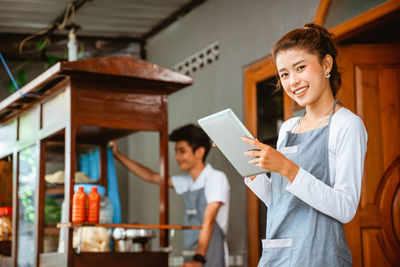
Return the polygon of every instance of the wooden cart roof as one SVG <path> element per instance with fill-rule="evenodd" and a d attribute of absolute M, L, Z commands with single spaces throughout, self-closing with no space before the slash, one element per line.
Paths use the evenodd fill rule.
<path fill-rule="evenodd" d="M 93 58 L 71 62 L 67 61 L 62 61 L 55 64 L 16 92 L 0 102 L 0 123 L 5 121 L 34 105 L 38 102 L 46 95 L 46 91 L 69 77 L 86 78 L 93 79 L 94 83 L 104 80 L 122 83 L 130 90 L 145 93 L 166 94 L 170 94 L 193 83 L 193 78 L 146 61 L 129 56 L 123 56 L 119 57 Z"/>

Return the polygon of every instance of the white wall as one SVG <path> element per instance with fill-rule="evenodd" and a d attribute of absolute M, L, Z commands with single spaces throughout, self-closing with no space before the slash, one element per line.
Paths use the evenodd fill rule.
<path fill-rule="evenodd" d="M 316 13 L 319 0 L 254 0 L 250 1 L 238 0 L 209 0 L 149 40 L 147 47 L 148 61 L 167 67 L 172 66 L 215 41 L 219 42 L 220 57 L 218 61 L 194 73 L 195 84 L 169 96 L 169 131 L 184 124 L 195 122 L 202 117 L 228 107 L 232 108 L 239 117 L 243 120 L 243 68 L 253 62 L 268 55 L 273 44 L 281 35 L 294 28 L 301 27 L 304 23 L 312 21 Z M 207 159 L 213 165 L 227 174 L 231 187 L 231 203 L 229 232 L 227 237 L 231 254 L 243 254 L 246 258 L 247 248 L 246 223 L 246 194 L 242 179 L 215 147 Z M 129 221 L 144 223 L 158 223 L 158 210 L 159 192 L 156 186 L 147 184 L 129 174 Z M 129 156 L 157 171 L 159 150 L 158 136 L 153 133 L 140 133 L 134 134 L 128 138 Z M 183 199 L 170 190 L 170 224 L 182 224 L 184 204 Z M 180 172 L 174 160 L 173 143 L 169 143 L 170 173 L 174 174 Z M 173 255 L 178 255 L 182 246 L 182 233 L 175 235 Z M 158 245 L 153 241 L 153 246 Z M 247 261 L 244 257 L 245 266 Z"/>

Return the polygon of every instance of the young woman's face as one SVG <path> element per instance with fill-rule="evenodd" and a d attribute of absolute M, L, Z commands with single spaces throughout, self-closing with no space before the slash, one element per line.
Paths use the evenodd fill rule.
<path fill-rule="evenodd" d="M 308 53 L 305 49 L 294 48 L 292 49 L 285 50 L 278 52 L 276 59 L 276 63 L 281 83 L 286 93 L 301 106 L 314 105 L 322 96 L 332 94 L 329 83 L 329 79 L 325 77 L 326 72 L 330 72 L 331 69 L 330 58 L 325 57 L 321 63 L 319 59 L 316 55 Z"/>

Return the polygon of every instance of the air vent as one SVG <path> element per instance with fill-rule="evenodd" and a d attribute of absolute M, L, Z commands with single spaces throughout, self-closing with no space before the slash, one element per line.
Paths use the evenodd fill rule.
<path fill-rule="evenodd" d="M 173 66 L 172 69 L 178 72 L 182 73 L 186 75 L 191 75 L 197 71 L 211 64 L 215 61 L 219 59 L 219 42 L 217 41 L 188 57 L 179 63 Z"/>

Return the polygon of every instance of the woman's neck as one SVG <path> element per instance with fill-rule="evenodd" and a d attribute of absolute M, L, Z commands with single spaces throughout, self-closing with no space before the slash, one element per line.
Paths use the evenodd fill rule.
<path fill-rule="evenodd" d="M 306 112 L 305 116 L 308 121 L 314 121 L 319 119 L 325 116 L 329 115 L 332 110 L 334 103 L 335 100 L 332 94 L 328 94 L 324 96 L 323 96 L 314 103 L 306 106 Z"/>

